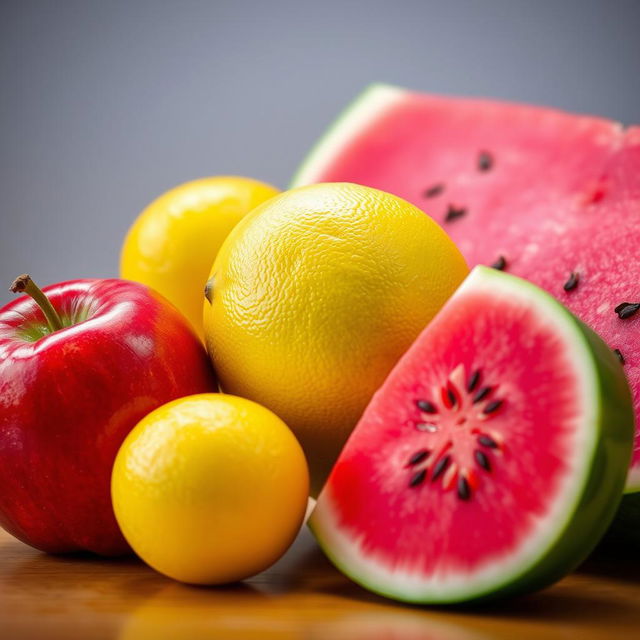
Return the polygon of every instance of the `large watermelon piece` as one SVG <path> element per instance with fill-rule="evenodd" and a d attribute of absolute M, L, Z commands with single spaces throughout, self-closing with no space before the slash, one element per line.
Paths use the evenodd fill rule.
<path fill-rule="evenodd" d="M 346 444 L 320 496 L 309 523 L 324 550 L 337 566 L 361 585 L 386 596 L 417 603 L 451 603 L 499 597 L 541 588 L 566 574 L 586 557 L 608 526 L 619 503 L 632 450 L 634 422 L 631 395 L 619 360 L 602 340 L 545 291 L 522 279 L 479 265 L 474 270 L 394 368 L 372 400 Z"/>
<path fill-rule="evenodd" d="M 471 264 L 493 265 L 528 279 L 549 291 L 596 331 L 618 352 L 632 389 L 636 410 L 640 412 L 640 289 L 640 127 L 624 128 L 616 122 L 535 107 L 475 99 L 458 99 L 430 96 L 377 84 L 363 93 L 314 149 L 294 180 L 294 186 L 315 182 L 350 181 L 389 191 L 414 203 L 442 224 Z M 640 491 L 640 427 L 626 489 Z"/>

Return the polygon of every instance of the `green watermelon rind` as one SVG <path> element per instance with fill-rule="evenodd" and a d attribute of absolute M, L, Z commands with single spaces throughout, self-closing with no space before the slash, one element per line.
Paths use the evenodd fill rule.
<path fill-rule="evenodd" d="M 325 133 L 312 148 L 294 176 L 288 188 L 291 189 L 312 183 L 322 170 L 326 167 L 327 163 L 335 158 L 345 143 L 351 141 L 356 131 L 366 129 L 367 123 L 375 120 L 376 116 L 406 95 L 408 91 L 391 85 L 380 83 L 375 83 L 370 85 L 351 102 L 334 121 Z"/>
<path fill-rule="evenodd" d="M 564 521 L 552 530 L 546 543 L 541 543 L 527 563 L 503 575 L 493 583 L 474 586 L 468 581 L 461 589 L 435 593 L 435 589 L 408 588 L 392 584 L 394 575 L 380 566 L 375 579 L 365 575 L 371 564 L 347 535 L 341 534 L 330 504 L 334 498 L 327 492 L 325 505 L 322 494 L 309 521 L 309 526 L 328 557 L 341 571 L 366 588 L 381 595 L 408 602 L 426 604 L 452 604 L 470 601 L 491 600 L 538 590 L 560 579 L 581 563 L 602 538 L 615 514 L 622 496 L 633 444 L 634 418 L 631 394 L 619 361 L 599 336 L 580 321 L 550 295 L 529 282 L 508 274 L 483 267 L 476 267 L 461 289 L 481 276 L 496 289 L 515 284 L 529 303 L 537 306 L 540 311 L 550 313 L 557 327 L 562 326 L 574 337 L 567 346 L 574 362 L 576 375 L 586 383 L 584 423 L 593 443 L 575 455 L 584 454 L 581 475 L 577 479 L 575 492 L 566 508 Z M 346 546 L 350 549 L 345 555 L 335 552 L 334 546 Z"/>

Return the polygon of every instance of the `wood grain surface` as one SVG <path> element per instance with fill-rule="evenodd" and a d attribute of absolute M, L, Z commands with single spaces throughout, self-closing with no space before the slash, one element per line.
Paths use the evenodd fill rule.
<path fill-rule="evenodd" d="M 565 639 L 586 640 L 595 639 L 640 638 L 640 554 L 622 553 L 616 549 L 597 553 L 575 573 L 542 592 L 503 603 L 473 608 L 431 608 L 402 605 L 370 594 L 345 578 L 324 559 L 307 530 L 303 530 L 291 550 L 273 568 L 243 583 L 222 588 L 189 587 L 162 577 L 134 558 L 107 560 L 91 557 L 53 557 L 37 552 L 0 531 L 0 639 L 138 639 L 169 640 L 248 639 L 408 640 Z"/>

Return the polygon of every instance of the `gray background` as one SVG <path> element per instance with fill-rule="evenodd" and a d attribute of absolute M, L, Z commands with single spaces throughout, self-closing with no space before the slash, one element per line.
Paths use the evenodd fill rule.
<path fill-rule="evenodd" d="M 2 285 L 24 270 L 43 284 L 69 278 L 116 275 L 121 240 L 133 218 L 153 198 L 171 186 L 196 177 L 221 173 L 244 174 L 285 186 L 307 150 L 343 106 L 369 82 L 384 81 L 426 91 L 500 97 L 604 115 L 628 123 L 640 121 L 640 0 L 560 0 L 334 1 L 245 1 L 147 0 L 59 1 L 0 0 L 0 304 L 11 298 Z"/>

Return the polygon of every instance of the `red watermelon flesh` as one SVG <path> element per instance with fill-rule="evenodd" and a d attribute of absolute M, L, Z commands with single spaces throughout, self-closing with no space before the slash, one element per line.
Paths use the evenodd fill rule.
<path fill-rule="evenodd" d="M 599 118 L 571 114 L 551 109 L 484 100 L 429 96 L 377 84 L 363 94 L 316 147 L 294 180 L 293 187 L 314 182 L 351 181 L 395 193 L 420 207 L 443 226 L 471 264 L 503 265 L 505 270 L 530 280 L 556 296 L 621 354 L 633 395 L 637 414 L 640 410 L 640 311 L 623 319 L 613 311 L 621 302 L 640 303 L 640 127 L 623 128 L 620 124 Z M 640 491 L 640 430 L 637 430 L 634 454 L 627 489 Z"/>

